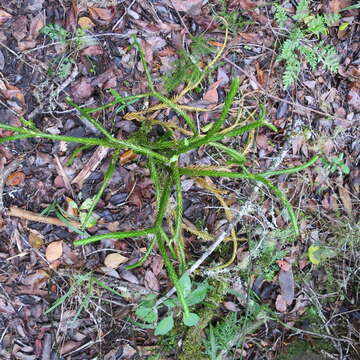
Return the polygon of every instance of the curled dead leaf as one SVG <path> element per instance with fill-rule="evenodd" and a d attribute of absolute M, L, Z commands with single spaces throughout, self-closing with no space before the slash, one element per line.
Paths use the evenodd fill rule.
<path fill-rule="evenodd" d="M 137 157 L 137 154 L 132 151 L 134 150 L 128 150 L 121 154 L 120 159 L 120 165 L 123 165 L 133 160 Z"/>
<path fill-rule="evenodd" d="M 45 255 L 46 259 L 50 262 L 52 262 L 58 259 L 62 256 L 63 250 L 63 244 L 62 246 L 63 241 L 61 240 L 59 241 L 55 241 L 49 244 L 46 249 Z"/>
<path fill-rule="evenodd" d="M 102 21 L 110 22 L 114 16 L 115 14 L 114 9 L 112 8 L 106 8 L 108 9 L 93 7 L 89 7 L 88 10 L 92 18 L 96 20 L 104 20 Z"/>
<path fill-rule="evenodd" d="M 44 237 L 37 231 L 33 229 L 30 229 L 28 240 L 29 240 L 29 244 L 34 248 L 41 248 L 44 242 Z"/>
<path fill-rule="evenodd" d="M 80 17 L 78 21 L 78 25 L 83 29 L 91 29 L 96 26 L 95 25 L 90 18 L 86 17 Z"/>
<path fill-rule="evenodd" d="M 3 10 L 0 9 L 0 25 L 4 24 L 6 22 L 12 18 L 12 15 Z"/>
<path fill-rule="evenodd" d="M 21 171 L 15 171 L 9 175 L 6 181 L 6 185 L 9 186 L 17 186 L 23 183 L 25 179 L 25 174 Z"/>
<path fill-rule="evenodd" d="M 120 265 L 123 263 L 127 262 L 129 259 L 118 253 L 112 253 L 107 255 L 104 261 L 105 266 L 115 269 Z"/>
<path fill-rule="evenodd" d="M 182 11 L 191 15 L 200 15 L 201 11 L 201 7 L 203 2 L 203 0 L 185 0 L 187 1 L 181 0 L 171 0 L 169 3 L 170 6 L 174 8 L 178 11 Z"/>

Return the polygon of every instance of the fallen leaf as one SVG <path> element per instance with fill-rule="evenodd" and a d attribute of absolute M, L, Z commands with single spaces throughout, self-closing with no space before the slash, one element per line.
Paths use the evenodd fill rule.
<path fill-rule="evenodd" d="M 287 308 L 287 304 L 285 300 L 282 296 L 283 295 L 278 295 L 276 299 L 275 305 L 276 309 L 280 312 L 286 312 Z"/>
<path fill-rule="evenodd" d="M 6 185 L 9 186 L 17 186 L 23 183 L 25 179 L 25 174 L 21 171 L 15 171 L 9 175 L 6 181 Z"/>
<path fill-rule="evenodd" d="M 338 187 L 340 198 L 344 206 L 344 208 L 346 212 L 349 216 L 352 216 L 352 203 L 351 198 L 349 194 L 349 192 L 344 186 L 340 186 Z"/>
<path fill-rule="evenodd" d="M 169 3 L 170 6 L 174 8 L 178 11 L 182 11 L 191 15 L 200 15 L 201 11 L 201 7 L 203 2 L 203 0 L 171 0 Z"/>
<path fill-rule="evenodd" d="M 82 50 L 82 54 L 86 56 L 96 56 L 101 55 L 103 54 L 103 50 L 100 46 L 96 45 L 91 45 L 93 46 L 86 47 L 86 48 Z"/>
<path fill-rule="evenodd" d="M 276 261 L 281 270 L 286 271 L 292 270 L 291 269 L 291 263 L 290 265 L 287 261 L 283 260 L 278 260 L 280 261 Z"/>
<path fill-rule="evenodd" d="M 80 17 L 78 21 L 78 24 L 81 28 L 86 29 L 91 29 L 96 26 L 95 25 L 90 18 L 86 17 Z"/>
<path fill-rule="evenodd" d="M 158 292 L 160 291 L 160 285 L 155 275 L 151 270 L 147 270 L 145 274 L 144 281 L 146 288 L 147 288 L 153 291 Z"/>
<path fill-rule="evenodd" d="M 96 20 L 100 20 L 98 19 L 108 22 L 110 22 L 114 16 L 115 15 L 114 10 L 113 8 L 106 9 L 102 8 L 93 7 L 89 7 L 88 10 L 92 18 Z"/>
<path fill-rule="evenodd" d="M 123 256 L 119 253 L 112 253 L 107 255 L 104 261 L 105 266 L 115 269 L 121 264 L 127 262 L 129 259 Z"/>
<path fill-rule="evenodd" d="M 44 237 L 37 231 L 33 229 L 30 229 L 29 234 L 28 241 L 29 239 L 29 244 L 30 244 L 32 248 L 37 248 L 37 249 L 41 248 L 44 242 Z"/>
<path fill-rule="evenodd" d="M 52 262 L 58 259 L 62 256 L 63 248 L 62 243 L 64 242 L 61 240 L 59 241 L 55 241 L 49 244 L 46 249 L 45 255 L 46 259 L 50 262 Z"/>
<path fill-rule="evenodd" d="M 359 93 L 353 90 L 351 90 L 348 94 L 348 104 L 353 106 L 356 111 L 360 111 L 360 97 Z"/>
<path fill-rule="evenodd" d="M 329 6 L 330 4 L 330 12 L 333 13 L 339 13 L 342 9 L 347 7 L 350 6 L 352 1 L 350 0 L 331 0 Z"/>
<path fill-rule="evenodd" d="M 94 90 L 94 88 L 91 83 L 91 80 L 84 77 L 82 77 L 82 78 L 74 82 L 71 87 L 71 93 L 75 102 L 79 103 L 83 102 L 91 96 Z"/>
<path fill-rule="evenodd" d="M 32 19 L 30 24 L 29 35 L 28 40 L 35 40 L 39 35 L 39 33 L 40 29 L 44 27 L 44 18 L 42 13 L 40 13 Z"/>
<path fill-rule="evenodd" d="M 236 312 L 240 311 L 240 309 L 238 305 L 231 301 L 225 301 L 223 304 L 225 308 L 229 311 Z"/>
<path fill-rule="evenodd" d="M 217 89 L 220 84 L 221 84 L 221 80 L 219 80 L 210 85 L 210 86 L 206 93 L 204 94 L 203 99 L 211 104 L 212 104 L 216 105 L 218 102 L 218 94 Z"/>
<path fill-rule="evenodd" d="M 13 17 L 12 16 L 12 15 L 3 10 L 0 9 L 0 25 L 4 24 L 6 22 Z"/>
<path fill-rule="evenodd" d="M 120 159 L 120 165 L 124 165 L 133 160 L 137 157 L 137 154 L 132 150 L 128 150 L 121 154 Z"/>
<path fill-rule="evenodd" d="M 281 291 L 282 300 L 284 300 L 287 305 L 291 305 L 294 299 L 295 291 L 294 287 L 295 287 L 294 283 L 293 274 L 291 269 L 291 267 L 289 271 L 280 270 L 279 275 L 279 283 Z"/>

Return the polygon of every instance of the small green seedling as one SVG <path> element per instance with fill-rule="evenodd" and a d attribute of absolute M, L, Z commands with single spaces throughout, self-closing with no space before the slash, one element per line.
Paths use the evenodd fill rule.
<path fill-rule="evenodd" d="M 327 158 L 321 158 L 321 161 L 325 167 L 326 168 L 331 172 L 329 173 L 333 173 L 338 169 L 344 174 L 346 175 L 350 173 L 350 169 L 344 162 L 344 153 L 340 153 L 338 156 Z"/>
<path fill-rule="evenodd" d="M 158 323 L 158 309 L 156 306 L 156 294 L 151 294 L 145 297 L 135 312 L 136 316 L 145 323 L 152 324 L 155 329 L 155 335 L 164 335 L 170 332 L 174 326 L 174 318 L 180 310 L 180 303 L 177 298 L 169 298 L 163 302 L 167 309 L 165 317 Z M 206 297 L 208 291 L 211 287 L 206 283 L 197 285 L 193 291 L 190 276 L 185 272 L 178 281 L 178 285 L 181 289 L 185 297 L 185 301 L 189 308 L 190 307 L 202 303 Z M 195 313 L 188 312 L 190 313 L 187 315 L 183 314 L 183 323 L 187 326 L 193 326 L 197 324 L 199 320 L 199 316 Z"/>
<path fill-rule="evenodd" d="M 69 38 L 70 34 L 68 31 L 57 24 L 49 24 L 44 26 L 44 27 L 40 29 L 40 33 L 41 33 L 49 37 L 51 40 L 65 44 Z"/>

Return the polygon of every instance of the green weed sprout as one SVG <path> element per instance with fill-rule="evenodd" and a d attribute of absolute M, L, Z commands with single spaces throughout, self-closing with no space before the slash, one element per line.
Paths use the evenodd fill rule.
<path fill-rule="evenodd" d="M 131 149 L 136 153 L 146 157 L 150 175 L 154 185 L 156 201 L 156 220 L 150 228 L 132 230 L 120 232 L 114 232 L 86 237 L 74 242 L 74 246 L 83 246 L 110 238 L 116 239 L 133 238 L 148 236 L 151 240 L 145 255 L 135 264 L 128 267 L 130 269 L 141 266 L 150 254 L 152 249 L 156 243 L 163 259 L 169 277 L 176 289 L 177 297 L 183 313 L 183 323 L 189 327 L 197 324 L 199 317 L 188 308 L 195 304 L 188 299 L 191 294 L 191 284 L 190 279 L 186 272 L 187 264 L 182 235 L 182 227 L 183 205 L 180 177 L 184 175 L 192 177 L 208 176 L 226 178 L 235 178 L 251 180 L 256 183 L 261 183 L 268 187 L 286 208 L 289 214 L 294 232 L 299 236 L 299 229 L 294 211 L 282 191 L 269 180 L 270 177 L 282 174 L 290 174 L 304 169 L 318 160 L 317 156 L 300 166 L 282 170 L 253 174 L 242 165 L 242 172 L 224 171 L 198 167 L 194 168 L 181 167 L 178 162 L 179 156 L 191 150 L 206 146 L 214 147 L 224 151 L 233 161 L 244 163 L 244 155 L 233 149 L 226 150 L 220 142 L 226 138 L 239 136 L 255 129 L 265 126 L 275 131 L 277 128 L 265 121 L 265 112 L 262 110 L 258 119 L 246 125 L 240 124 L 228 131 L 224 131 L 223 127 L 238 91 L 239 83 L 239 78 L 235 78 L 232 82 L 220 115 L 205 135 L 201 134 L 190 114 L 178 105 L 174 99 L 170 99 L 156 90 L 146 63 L 143 50 L 134 38 L 147 79 L 149 87 L 148 93 L 133 96 L 123 97 L 114 90 L 111 90 L 115 100 L 96 109 L 81 108 L 69 99 L 69 103 L 100 132 L 101 137 L 75 137 L 51 134 L 43 132 L 32 126 L 26 126 L 26 122 L 20 127 L 0 123 L 0 128 L 13 132 L 13 135 L 0 138 L 0 143 L 28 138 L 42 138 L 57 141 L 73 142 L 86 147 L 97 146 L 104 146 L 114 150 L 111 162 L 106 172 L 103 183 L 98 193 L 93 197 L 87 214 L 83 221 L 83 232 L 86 227 L 92 213 L 111 178 L 121 149 Z M 90 115 L 93 111 L 105 109 L 115 105 L 124 108 L 129 104 L 147 97 L 155 97 L 165 106 L 174 110 L 185 122 L 192 134 L 180 140 L 176 139 L 168 128 L 169 136 L 155 142 L 145 141 L 138 141 L 135 137 L 125 140 L 120 140 L 115 137 L 95 119 Z M 163 224 L 168 206 L 170 195 L 175 188 L 176 205 L 174 234 L 169 238 L 164 229 Z M 173 322 L 168 319 L 159 323 L 157 333 L 160 334 L 172 327 Z M 179 265 L 178 270 L 174 267 L 172 259 L 177 261 Z M 192 90 L 192 85 L 187 87 Z M 200 83 L 197 78 L 196 84 Z"/>

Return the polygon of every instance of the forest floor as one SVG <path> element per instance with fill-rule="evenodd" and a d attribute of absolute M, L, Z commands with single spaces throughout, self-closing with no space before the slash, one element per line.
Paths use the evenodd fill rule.
<path fill-rule="evenodd" d="M 249 0 L 120 0 L 1 0 L 0 5 L 0 359 L 80 359 L 247 359 L 360 359 L 360 6 L 358 1 L 346 0 L 268 2 Z M 169 201 L 159 221 L 160 197 L 156 184 L 166 189 L 165 171 L 173 171 L 175 185 L 169 187 Z M 226 115 L 216 141 L 188 147 L 211 134 L 221 114 Z M 103 146 L 67 141 L 67 137 L 104 139 Z M 154 227 L 165 231 L 134 235 L 133 231 Z M 161 298 L 177 284 L 177 297 Z M 133 145 L 110 149 L 119 140 Z M 87 224 L 85 217 L 93 202 L 95 207 Z M 192 312 L 186 319 L 186 303 Z M 242 173 L 242 179 L 227 175 Z M 151 92 L 147 97 L 132 96 Z M 190 148 L 179 155 L 168 155 Z M 234 137 L 230 132 L 241 128 Z"/>

